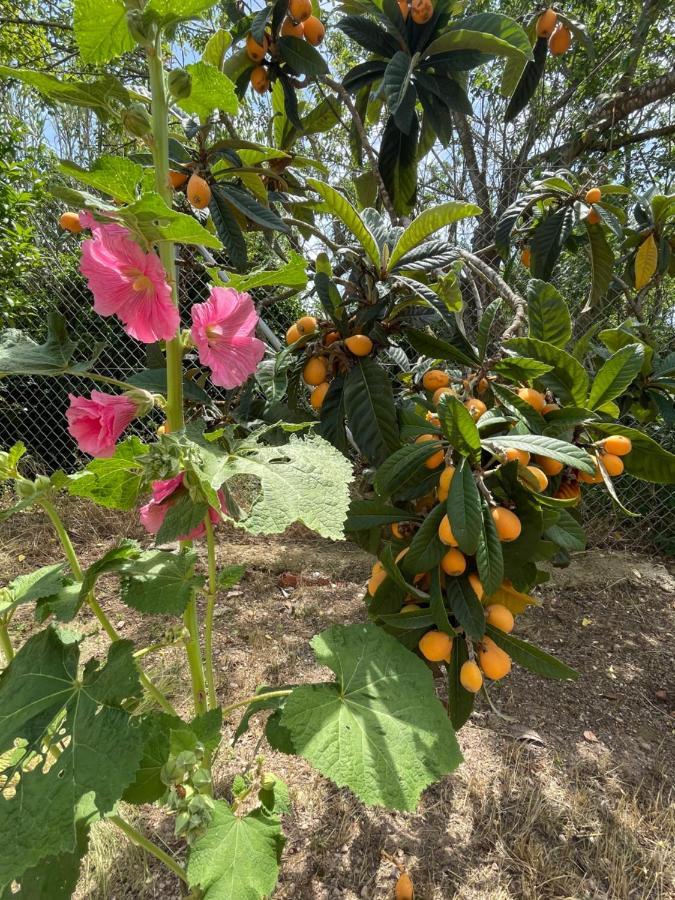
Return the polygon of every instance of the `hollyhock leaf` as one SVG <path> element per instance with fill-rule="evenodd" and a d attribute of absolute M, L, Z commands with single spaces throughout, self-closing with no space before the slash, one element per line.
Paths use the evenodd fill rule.
<path fill-rule="evenodd" d="M 203 585 L 205 577 L 195 575 L 194 570 L 198 555 L 194 552 L 174 553 L 158 550 L 143 552 L 135 559 L 128 560 L 120 567 L 121 583 L 121 599 L 129 606 L 144 614 L 182 615 L 195 590 Z"/>
<path fill-rule="evenodd" d="M 208 502 L 195 502 L 186 494 L 170 506 L 156 536 L 156 544 L 162 544 L 183 538 L 198 528 L 203 522 L 209 508 Z"/>
<path fill-rule="evenodd" d="M 349 504 L 349 485 L 352 479 L 352 468 L 350 462 L 326 441 L 315 435 L 302 438 L 291 434 L 290 441 L 281 448 L 250 444 L 241 445 L 236 453 L 231 453 L 220 465 L 221 480 L 240 474 L 254 476 L 260 483 L 261 493 L 254 501 L 248 515 L 235 522 L 237 526 L 255 534 L 269 534 L 280 533 L 297 520 L 323 536 L 339 540 L 344 537 L 344 526 Z"/>
<path fill-rule="evenodd" d="M 71 340 L 67 332 L 64 317 L 55 312 L 50 312 L 48 319 L 48 332 L 46 342 L 39 344 L 18 329 L 5 329 L 0 337 L 0 375 L 19 374 L 54 375 L 61 374 L 67 369 L 78 346 L 77 342 Z"/>
<path fill-rule="evenodd" d="M 150 0 L 144 9 L 159 16 L 163 25 L 167 25 L 198 18 L 216 4 L 219 0 Z"/>
<path fill-rule="evenodd" d="M 69 493 L 75 496 L 91 499 L 99 505 L 110 508 L 127 510 L 135 507 L 144 479 L 144 469 L 139 457 L 145 454 L 149 448 L 139 438 L 132 436 L 118 445 L 112 458 L 92 460 L 78 477 L 74 477 L 69 484 Z"/>
<path fill-rule="evenodd" d="M 431 672 L 424 662 L 375 625 L 354 624 L 349 626 L 334 626 L 314 637 L 311 643 L 318 662 L 332 669 L 337 676 L 332 682 L 299 686 L 286 698 L 280 722 L 288 730 L 294 750 L 340 787 L 348 786 L 363 802 L 412 811 L 425 787 L 457 768 L 462 759 L 447 713 L 435 694 Z"/>
<path fill-rule="evenodd" d="M 113 809 L 127 785 L 133 781 L 142 753 L 140 728 L 122 704 L 142 695 L 131 641 L 118 640 L 110 648 L 104 665 L 90 660 L 79 674 L 79 645 L 49 628 L 29 638 L 0 678 L 0 754 L 15 746 L 18 740 L 26 741 L 25 752 L 43 756 L 42 739 L 46 727 L 57 717 L 63 717 L 61 726 L 67 738 L 65 749 L 46 771 L 42 763 L 25 769 L 15 765 L 14 795 L 0 799 L 0 836 L 4 850 L 0 858 L 0 886 L 20 877 L 43 860 L 65 853 L 73 853 L 78 846 L 78 823 L 85 809 L 92 820 L 100 818 Z"/>
<path fill-rule="evenodd" d="M 87 170 L 69 160 L 62 160 L 57 167 L 60 172 L 109 195 L 120 201 L 133 203 L 137 199 L 136 194 L 143 177 L 143 170 L 142 166 L 125 157 L 102 156 Z"/>
<path fill-rule="evenodd" d="M 284 843 L 284 839 L 279 818 L 260 809 L 256 809 L 244 816 L 235 815 L 227 802 L 220 800 L 215 802 L 212 819 L 205 833 L 195 841 L 190 850 L 187 866 L 188 881 L 191 888 L 200 888 L 203 900 L 254 900 L 271 895 L 277 882 L 280 858 Z"/>
<path fill-rule="evenodd" d="M 207 118 L 216 109 L 228 114 L 235 115 L 238 111 L 238 102 L 234 83 L 223 73 L 208 63 L 204 61 L 190 64 L 185 67 L 192 80 L 192 87 L 188 97 L 177 101 L 177 105 L 186 112 L 197 116 L 202 119 Z"/>
<path fill-rule="evenodd" d="M 134 49 L 136 43 L 127 26 L 126 14 L 127 10 L 123 0 L 74 0 L 74 31 L 82 60 L 87 63 L 103 63 L 108 62 Z"/>
<path fill-rule="evenodd" d="M 172 210 L 157 193 L 144 193 L 138 200 L 131 204 L 120 208 L 117 212 L 119 218 L 131 229 L 140 233 L 147 239 L 151 241 L 166 240 L 184 244 L 204 246 L 215 249 L 223 249 L 219 239 L 205 228 L 192 216 Z"/>

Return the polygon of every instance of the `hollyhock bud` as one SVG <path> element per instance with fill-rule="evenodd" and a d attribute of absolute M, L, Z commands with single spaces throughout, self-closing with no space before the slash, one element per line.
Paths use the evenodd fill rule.
<path fill-rule="evenodd" d="M 149 134 L 152 129 L 152 120 L 144 105 L 140 103 L 133 103 L 121 113 L 121 122 L 126 131 L 132 135 L 138 137 L 143 137 Z"/>
<path fill-rule="evenodd" d="M 192 77 L 185 69 L 177 69 L 170 72 L 168 78 L 168 86 L 170 95 L 177 99 L 185 99 L 189 97 L 192 89 Z"/>

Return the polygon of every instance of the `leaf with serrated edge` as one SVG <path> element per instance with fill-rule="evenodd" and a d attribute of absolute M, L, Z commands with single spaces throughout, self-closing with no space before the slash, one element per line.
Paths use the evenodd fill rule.
<path fill-rule="evenodd" d="M 447 512 L 453 532 L 461 550 L 465 553 L 472 555 L 476 554 L 481 527 L 481 505 L 478 490 L 471 467 L 466 459 L 462 459 L 457 468 L 451 483 L 447 500 Z"/>
<path fill-rule="evenodd" d="M 462 760 L 449 719 L 434 692 L 432 673 L 421 660 L 376 626 L 355 624 L 347 627 L 334 626 L 313 639 L 312 645 L 319 663 L 332 669 L 337 675 L 336 682 L 300 686 L 287 698 L 281 721 L 290 733 L 295 750 L 339 786 L 348 786 L 363 802 L 403 810 L 413 810 L 424 788 L 456 768 Z"/>
<path fill-rule="evenodd" d="M 217 109 L 229 114 L 235 115 L 238 110 L 238 102 L 234 83 L 214 66 L 204 61 L 188 64 L 185 68 L 192 80 L 190 93 L 188 97 L 175 101 L 185 112 L 196 115 L 203 119 L 207 117 L 213 110 Z"/>
<path fill-rule="evenodd" d="M 641 344 L 628 344 L 608 358 L 597 373 L 592 384 L 588 402 L 588 407 L 592 410 L 598 409 L 621 395 L 637 376 L 641 370 L 644 358 L 644 351 Z"/>
<path fill-rule="evenodd" d="M 123 701 L 140 697 L 140 685 L 131 641 L 117 641 L 110 647 L 106 663 L 99 670 L 93 661 L 85 666 L 84 674 L 78 678 L 79 647 L 74 642 L 64 642 L 51 627 L 29 638 L 0 678 L 0 754 L 13 747 L 17 739 L 24 738 L 28 741 L 26 752 L 39 752 L 46 727 L 58 716 L 65 714 L 62 727 L 69 740 L 65 749 L 47 771 L 40 765 L 21 771 L 12 798 L 0 800 L 0 838 L 3 850 L 0 860 L 0 885 L 4 885 L 48 857 L 73 851 L 77 843 L 76 826 L 80 802 L 85 802 L 93 817 L 99 818 L 112 810 L 127 785 L 133 780 L 142 752 L 140 733 L 131 716 L 121 706 Z"/>
<path fill-rule="evenodd" d="M 212 818 L 204 834 L 196 840 L 190 849 L 187 866 L 188 883 L 191 888 L 200 888 L 202 900 L 259 900 L 272 894 L 278 878 L 279 862 L 284 842 L 279 818 L 258 808 L 244 816 L 235 815 L 227 802 L 218 799 L 214 805 Z"/>
<path fill-rule="evenodd" d="M 227 478 L 236 474 L 252 475 L 260 481 L 262 495 L 255 500 L 249 514 L 234 524 L 254 534 L 279 534 L 295 522 L 301 522 L 324 537 L 340 540 L 344 537 L 344 526 L 349 504 L 349 485 L 352 479 L 352 468 L 350 462 L 326 441 L 314 435 L 302 439 L 293 434 L 288 443 L 282 447 L 257 446 L 255 454 L 229 456 L 223 463 L 221 477 Z"/>
<path fill-rule="evenodd" d="M 578 672 L 544 651 L 524 641 L 502 631 L 491 625 L 487 625 L 487 632 L 494 642 L 509 654 L 516 663 L 544 677 L 563 680 L 576 680 L 579 676 Z"/>
<path fill-rule="evenodd" d="M 379 268 L 380 262 L 380 255 L 376 240 L 357 211 L 345 197 L 329 185 L 312 178 L 307 178 L 307 184 L 321 196 L 331 213 L 337 216 L 358 240 L 374 265 Z"/>

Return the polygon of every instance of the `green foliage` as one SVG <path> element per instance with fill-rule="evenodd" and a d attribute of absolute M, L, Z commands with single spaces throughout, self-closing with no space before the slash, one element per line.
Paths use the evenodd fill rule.
<path fill-rule="evenodd" d="M 273 890 L 277 880 L 280 856 L 284 843 L 279 818 L 261 809 L 257 809 L 243 816 L 236 815 L 225 801 L 217 801 L 214 808 L 213 819 L 206 833 L 195 842 L 190 852 L 187 870 L 190 887 L 201 889 L 204 900 L 256 900 L 269 894 Z"/>
<path fill-rule="evenodd" d="M 347 627 L 334 626 L 313 639 L 312 644 L 318 662 L 336 672 L 336 682 L 296 687 L 285 703 L 281 721 L 289 733 L 295 753 L 303 756 L 339 786 L 348 786 L 364 802 L 405 810 L 414 808 L 422 791 L 428 784 L 457 767 L 462 760 L 451 726 L 434 692 L 431 675 L 422 662 L 375 626 L 352 625 Z"/>
<path fill-rule="evenodd" d="M 140 733 L 122 703 L 139 696 L 140 688 L 130 641 L 120 641 L 111 646 L 106 663 L 100 669 L 97 663 L 87 664 L 81 681 L 77 676 L 79 647 L 72 639 L 62 639 L 54 629 L 47 629 L 29 639 L 0 678 L 0 696 L 4 715 L 0 726 L 0 754 L 11 749 L 17 739 L 26 739 L 25 753 L 44 757 L 45 728 L 57 717 L 69 740 L 68 746 L 46 773 L 41 767 L 22 769 L 15 764 L 9 772 L 19 774 L 14 796 L 0 801 L 0 832 L 6 851 L 0 869 L 0 883 L 3 887 L 13 879 L 19 879 L 34 866 L 50 857 L 73 853 L 78 845 L 78 823 L 84 820 L 88 824 L 110 812 L 134 777 L 141 754 Z"/>

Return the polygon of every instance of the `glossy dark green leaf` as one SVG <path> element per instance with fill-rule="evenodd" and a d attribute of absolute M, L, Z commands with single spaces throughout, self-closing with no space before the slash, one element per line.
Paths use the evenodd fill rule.
<path fill-rule="evenodd" d="M 277 39 L 278 51 L 281 57 L 297 74 L 310 76 L 310 77 L 323 75 L 328 72 L 328 66 L 318 50 L 304 40 L 293 36 L 282 36 Z"/>
<path fill-rule="evenodd" d="M 383 181 L 397 212 L 401 215 L 407 215 L 414 206 L 417 189 L 417 145 L 419 130 L 419 123 L 415 114 L 408 134 L 399 129 L 392 115 L 388 119 L 381 139 L 378 165 Z"/>
<path fill-rule="evenodd" d="M 438 529 L 445 512 L 444 504 L 437 504 L 424 519 L 421 525 L 417 530 L 406 554 L 402 561 L 402 569 L 411 576 L 417 574 L 430 571 L 439 564 L 447 549 L 438 538 Z"/>
<path fill-rule="evenodd" d="M 451 577 L 446 580 L 446 594 L 451 612 L 470 638 L 478 640 L 484 635 L 486 622 L 484 609 L 470 585 L 468 581 L 463 575 L 459 577 Z"/>
<path fill-rule="evenodd" d="M 465 406 L 455 396 L 446 394 L 442 397 L 437 409 L 441 424 L 442 430 L 452 446 L 462 455 L 476 460 L 480 459 L 480 436 L 474 420 Z"/>
<path fill-rule="evenodd" d="M 397 418 L 391 382 L 384 370 L 372 359 L 365 357 L 359 359 L 346 378 L 344 393 L 344 402 L 349 426 L 355 441 L 362 453 L 372 462 L 380 463 L 398 448 L 400 443 Z"/>
<path fill-rule="evenodd" d="M 524 109 L 532 98 L 544 74 L 548 49 L 547 40 L 543 38 L 538 38 L 533 49 L 533 60 L 528 60 L 512 95 L 505 114 L 505 121 L 510 123 Z"/>
<path fill-rule="evenodd" d="M 579 676 L 578 672 L 544 651 L 522 640 L 504 632 L 488 624 L 487 633 L 497 645 L 509 654 L 513 661 L 533 672 L 548 678 L 559 680 L 576 680 Z"/>
<path fill-rule="evenodd" d="M 477 550 L 482 524 L 482 514 L 480 497 L 473 472 L 468 460 L 465 458 L 460 461 L 452 480 L 447 500 L 447 514 L 452 526 L 452 530 L 461 550 L 466 554 L 474 555 Z"/>
<path fill-rule="evenodd" d="M 447 668 L 448 690 L 448 710 L 453 727 L 457 732 L 468 720 L 474 707 L 475 694 L 465 690 L 460 682 L 459 675 L 463 663 L 468 661 L 468 652 L 465 640 L 460 636 L 454 640 L 450 664 Z"/>
<path fill-rule="evenodd" d="M 527 292 L 529 337 L 548 342 L 560 348 L 564 348 L 571 336 L 572 330 L 571 318 L 567 304 L 554 286 L 544 281 L 532 279 L 528 283 Z"/>
<path fill-rule="evenodd" d="M 572 207 L 565 206 L 549 214 L 533 231 L 530 242 L 531 260 L 530 268 L 533 277 L 545 281 L 549 280 L 565 243 L 573 227 L 574 215 Z"/>
<path fill-rule="evenodd" d="M 479 536 L 476 557 L 479 577 L 487 596 L 495 592 L 503 580 L 504 574 L 504 562 L 501 543 L 497 534 L 490 508 L 486 501 L 482 499 L 482 524 Z M 472 590 L 468 585 L 466 590 Z"/>
<path fill-rule="evenodd" d="M 209 204 L 209 208 L 217 234 L 223 243 L 232 265 L 238 270 L 244 270 L 247 264 L 247 248 L 244 234 L 218 185 L 214 185 L 212 189 L 212 196 Z"/>
<path fill-rule="evenodd" d="M 345 531 L 357 531 L 379 526 L 410 520 L 412 514 L 407 511 L 390 505 L 379 499 L 356 499 L 351 502 L 345 526 Z"/>

